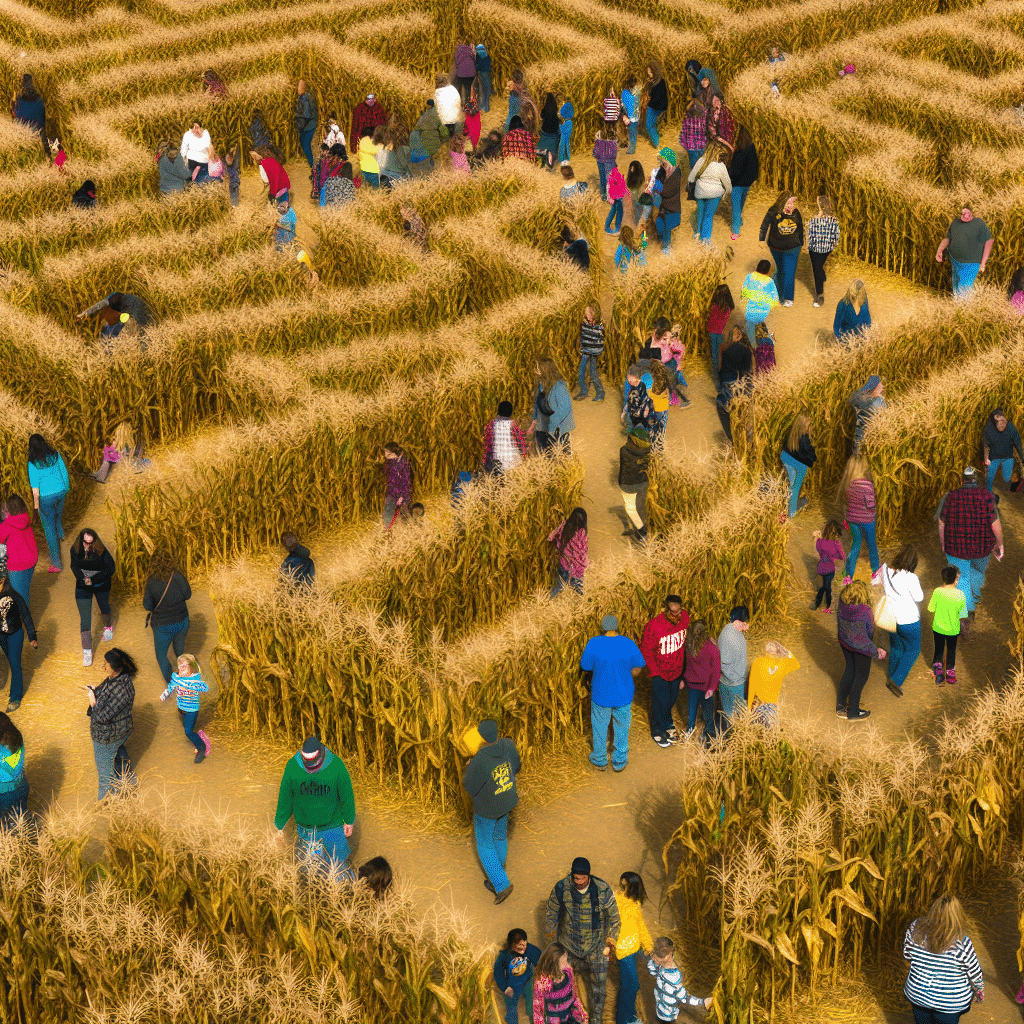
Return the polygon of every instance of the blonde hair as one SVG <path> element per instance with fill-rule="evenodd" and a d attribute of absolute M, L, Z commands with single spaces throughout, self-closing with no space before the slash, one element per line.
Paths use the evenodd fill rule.
<path fill-rule="evenodd" d="M 849 486 L 854 480 L 863 479 L 873 483 L 873 476 L 865 456 L 858 454 L 852 456 L 847 462 L 837 487 L 836 494 L 836 503 L 844 506 Z"/>
<path fill-rule="evenodd" d="M 861 580 L 854 580 L 842 589 L 840 596 L 840 600 L 844 605 L 861 604 L 870 604 L 870 596 L 867 584 Z"/>
<path fill-rule="evenodd" d="M 966 921 L 962 906 L 956 896 L 946 895 L 936 899 L 926 914 L 915 921 L 912 926 L 912 940 L 934 954 L 942 953 L 967 933 Z"/>
<path fill-rule="evenodd" d="M 830 217 L 834 216 L 832 204 L 828 196 L 823 195 L 816 198 L 820 215 Z"/>
<path fill-rule="evenodd" d="M 112 436 L 111 446 L 120 452 L 127 450 L 130 452 L 134 447 L 134 433 L 131 425 L 126 422 L 122 422 L 115 429 Z"/>
<path fill-rule="evenodd" d="M 190 670 L 190 675 L 198 675 L 202 672 L 197 658 L 194 655 L 185 653 L 179 657 L 183 658 L 189 664 Z"/>
<path fill-rule="evenodd" d="M 716 141 L 708 142 L 703 158 L 703 167 L 706 168 L 711 162 L 722 162 L 723 156 L 731 152 L 724 144 Z"/>
<path fill-rule="evenodd" d="M 810 421 L 807 415 L 801 413 L 796 416 L 791 427 L 787 440 L 787 448 L 791 450 L 796 450 L 799 446 L 800 438 L 805 434 L 809 435 L 811 426 Z"/>
<path fill-rule="evenodd" d="M 850 285 L 845 297 L 845 301 L 853 307 L 858 314 L 867 300 L 866 287 L 862 279 L 855 279 Z"/>

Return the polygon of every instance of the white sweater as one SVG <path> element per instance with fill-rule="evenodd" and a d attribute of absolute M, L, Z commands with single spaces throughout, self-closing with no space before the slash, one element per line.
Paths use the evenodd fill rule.
<path fill-rule="evenodd" d="M 881 580 L 884 592 L 892 604 L 896 619 L 897 625 L 909 625 L 920 621 L 920 611 L 918 604 L 923 601 L 924 597 L 917 574 L 901 570 L 893 572 L 886 563 L 881 566 Z"/>
<path fill-rule="evenodd" d="M 200 137 L 196 137 L 190 129 L 183 135 L 180 152 L 182 157 L 186 162 L 190 160 L 202 163 L 208 163 L 211 140 L 209 132 L 204 129 Z"/>
<path fill-rule="evenodd" d="M 461 96 L 458 89 L 452 85 L 448 85 L 436 90 L 434 96 L 435 109 L 442 124 L 453 124 L 459 121 L 462 112 L 461 101 Z"/>
<path fill-rule="evenodd" d="M 704 158 L 700 158 L 690 173 L 687 182 L 695 182 L 695 199 L 707 199 L 718 198 L 731 193 L 731 180 L 726 167 L 723 163 L 716 161 L 708 163 L 698 179 L 696 173 L 701 167 Z"/>

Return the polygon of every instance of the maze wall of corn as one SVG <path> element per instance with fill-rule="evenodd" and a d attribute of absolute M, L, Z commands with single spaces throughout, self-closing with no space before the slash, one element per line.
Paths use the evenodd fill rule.
<path fill-rule="evenodd" d="M 309 188 L 291 107 L 297 79 L 342 120 L 371 91 L 411 127 L 463 39 L 488 44 L 497 106 L 514 67 L 523 68 L 535 99 L 551 90 L 575 103 L 574 151 L 589 149 L 609 88 L 661 61 L 672 89 L 664 140 L 673 145 L 686 102 L 683 64 L 692 57 L 717 71 L 734 112 L 759 145 L 762 185 L 831 196 L 843 228 L 841 250 L 923 285 L 942 286 L 934 249 L 960 204 L 970 202 L 999 238 L 989 274 L 1001 280 L 1024 262 L 1024 149 L 1015 115 L 1024 60 L 1024 9 L 1019 0 L 813 0 L 766 6 L 747 0 L 241 0 L 5 0 L 0 9 L 0 89 L 10 96 L 29 71 L 47 101 L 47 137 L 62 139 L 73 172 L 65 179 L 43 159 L 38 138 L 17 124 L 0 128 L 0 489 L 26 495 L 25 438 L 43 432 L 74 467 L 70 517 L 89 503 L 101 450 L 125 423 L 153 463 L 112 498 L 120 589 L 137 596 L 155 546 L 214 596 L 222 726 L 295 744 L 315 728 L 367 777 L 433 809 L 461 815 L 459 736 L 483 716 L 495 716 L 531 763 L 586 735 L 590 703 L 576 667 L 580 647 L 609 609 L 634 636 L 671 588 L 717 632 L 736 603 L 752 605 L 756 626 L 785 617 L 791 584 L 778 451 L 797 413 L 809 415 L 819 455 L 803 493 L 830 495 L 841 473 L 854 416 L 845 399 L 872 372 L 884 376 L 889 404 L 864 439 L 879 491 L 879 540 L 892 544 L 906 522 L 924 523 L 972 450 L 961 424 L 997 403 L 1024 420 L 1024 341 L 1019 320 L 992 290 L 957 306 L 937 296 L 850 348 L 823 347 L 797 369 L 765 378 L 732 404 L 733 449 L 653 461 L 649 503 L 655 542 L 629 560 L 597 560 L 582 599 L 547 600 L 552 565 L 544 536 L 582 498 L 583 459 L 530 460 L 502 483 L 474 483 L 457 509 L 447 499 L 454 475 L 478 465 L 484 426 L 504 398 L 529 422 L 535 358 L 548 353 L 571 382 L 583 309 L 601 302 L 611 324 L 603 368 L 617 384 L 657 315 L 670 310 L 692 357 L 706 356 L 705 310 L 733 254 L 680 243 L 671 256 L 610 283 L 601 257 L 585 275 L 560 260 L 559 230 L 569 221 L 601 252 L 604 210 L 595 197 L 562 207 L 552 176 L 519 162 L 489 164 L 468 178 L 443 170 L 304 221 L 316 289 L 293 249 L 273 249 L 275 213 L 252 185 L 248 132 L 257 110 L 286 159 L 294 190 Z M 423 922 L 402 894 L 383 908 L 266 854 L 240 824 L 185 829 L 127 802 L 115 810 L 100 858 L 88 842 L 94 823 L 49 816 L 36 845 L 0 832 L 0 1019 L 21 1022 L 64 1020 L 484 1022 L 495 1014 L 487 961 L 455 921 Z M 933 893 L 983 878 L 1022 837 L 1024 684 L 1019 673 L 960 720 L 942 725 L 930 749 L 912 740 L 867 759 L 801 734 L 738 727 L 728 748 L 705 758 L 679 794 L 680 827 L 663 853 L 686 933 L 706 951 L 719 1024 L 761 1021 L 871 962 Z M 239 207 L 215 186 L 161 198 L 153 151 L 199 118 L 222 152 L 237 144 L 247 173 Z M 381 445 L 405 447 L 426 519 L 386 538 L 381 531 Z M 142 296 L 159 321 L 146 334 L 102 343 L 98 323 L 76 315 L 112 290 Z M 286 589 L 275 571 L 282 531 L 333 544 L 308 595 Z M 95 211 L 70 208 L 70 193 L 91 178 L 103 202 Z M 1024 657 L 1024 590 L 1019 593 L 1010 658 Z M 427 225 L 426 249 L 403 234 L 409 206 Z M 226 98 L 205 94 L 200 77 L 212 67 L 229 83 Z M 853 61 L 857 76 L 840 82 L 835 69 Z M 788 60 L 767 66 L 773 44 Z"/>

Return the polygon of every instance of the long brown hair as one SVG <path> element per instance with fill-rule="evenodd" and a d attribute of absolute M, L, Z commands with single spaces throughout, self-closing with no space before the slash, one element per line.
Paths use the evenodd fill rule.
<path fill-rule="evenodd" d="M 936 899 L 926 914 L 915 920 L 912 926 L 912 935 L 914 942 L 936 955 L 950 948 L 957 940 L 966 935 L 966 919 L 961 904 L 955 896 L 946 895 Z"/>
<path fill-rule="evenodd" d="M 0 746 L 2 746 L 11 753 L 16 753 L 23 748 L 24 744 L 22 735 L 12 720 L 4 713 L 0 711 Z"/>
<path fill-rule="evenodd" d="M 836 489 L 836 504 L 844 505 L 850 484 L 856 479 L 865 479 L 873 484 L 873 476 L 865 456 L 858 454 L 852 456 L 847 462 Z"/>
<path fill-rule="evenodd" d="M 686 653 L 690 657 L 696 657 L 707 641 L 710 641 L 710 633 L 706 623 L 704 620 L 699 619 L 691 623 L 687 631 L 685 642 Z"/>
<path fill-rule="evenodd" d="M 556 383 L 564 380 L 553 359 L 548 355 L 542 355 L 536 359 L 536 364 L 540 371 L 540 385 L 546 395 Z"/>
<path fill-rule="evenodd" d="M 28 508 L 23 500 L 20 496 L 11 494 L 4 502 L 3 506 L 9 516 L 24 514 L 28 512 Z"/>
<path fill-rule="evenodd" d="M 555 942 L 547 946 L 541 955 L 536 968 L 536 978 L 551 978 L 559 981 L 565 975 L 559 966 L 559 961 L 566 951 L 562 944 Z"/>
<path fill-rule="evenodd" d="M 157 549 L 151 556 L 149 563 L 149 576 L 163 582 L 168 581 L 177 568 L 175 558 L 166 551 Z"/>
<path fill-rule="evenodd" d="M 776 216 L 781 214 L 784 207 L 790 198 L 797 198 L 792 191 L 784 190 L 780 192 L 767 213 L 772 216 Z"/>
<path fill-rule="evenodd" d="M 716 288 L 712 296 L 711 302 L 711 306 L 732 311 L 735 309 L 735 303 L 730 289 L 727 283 L 721 282 Z"/>
<path fill-rule="evenodd" d="M 105 547 L 96 531 L 90 528 L 84 528 L 79 534 L 77 538 L 71 547 L 71 551 L 77 554 L 83 553 L 84 547 L 83 539 L 85 534 L 91 535 L 94 539 L 91 548 L 92 552 L 101 557 L 105 552 Z"/>
<path fill-rule="evenodd" d="M 794 450 L 798 449 L 801 436 L 810 434 L 811 425 L 809 419 L 806 414 L 801 413 L 796 416 L 794 420 L 787 439 L 787 449 Z"/>

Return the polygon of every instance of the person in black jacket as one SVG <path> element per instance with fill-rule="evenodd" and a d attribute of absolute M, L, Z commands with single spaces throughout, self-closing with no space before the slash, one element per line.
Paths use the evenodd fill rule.
<path fill-rule="evenodd" d="M 97 686 L 85 686 L 89 700 L 90 733 L 94 748 L 94 755 L 98 776 L 98 800 L 102 800 L 117 784 L 119 780 L 133 784 L 135 780 L 125 743 L 133 731 L 133 707 L 135 695 L 134 679 L 138 671 L 135 661 L 120 648 L 111 648 L 100 664 L 104 674 L 103 679 Z"/>
<path fill-rule="evenodd" d="M 589 246 L 586 240 L 572 225 L 566 224 L 560 233 L 560 237 L 563 244 L 563 255 L 570 262 L 574 264 L 585 273 L 589 273 L 590 267 L 590 261 Z"/>
<path fill-rule="evenodd" d="M 36 632 L 29 608 L 22 596 L 14 590 L 8 574 L 4 570 L 0 584 L 0 647 L 10 664 L 11 676 L 10 702 L 6 709 L 9 714 L 19 708 L 23 691 L 22 653 L 26 631 L 32 648 L 37 648 Z"/>
<path fill-rule="evenodd" d="M 648 523 L 646 499 L 649 483 L 647 471 L 651 448 L 649 431 L 642 427 L 631 427 L 627 432 L 626 444 L 620 448 L 620 461 L 618 484 L 630 526 L 624 534 L 645 544 L 648 536 Z"/>
<path fill-rule="evenodd" d="M 113 638 L 109 594 L 115 566 L 114 559 L 102 543 L 94 529 L 83 529 L 71 547 L 70 554 L 71 569 L 76 581 L 75 598 L 79 613 L 84 666 L 92 665 L 92 600 L 94 596 L 100 609 L 103 626 L 103 642 L 110 642 Z"/>
<path fill-rule="evenodd" d="M 759 161 L 757 151 L 749 133 L 744 126 L 740 126 L 737 133 L 734 150 L 729 165 L 729 174 L 732 185 L 731 199 L 732 209 L 731 237 L 733 241 L 739 238 L 743 221 L 742 216 L 746 198 L 750 188 L 759 178 Z"/>
<path fill-rule="evenodd" d="M 816 453 L 811 438 L 811 428 L 809 418 L 804 414 L 800 414 L 795 418 L 780 458 L 789 480 L 790 494 L 788 513 L 790 519 L 807 503 L 806 499 L 800 499 L 799 494 L 807 471 L 816 462 Z"/>
<path fill-rule="evenodd" d="M 190 625 L 189 613 L 186 602 L 192 597 L 190 585 L 182 573 L 177 570 L 174 559 L 166 552 L 156 551 L 150 558 L 149 575 L 144 589 L 143 608 L 151 614 L 146 618 L 152 627 L 156 660 L 166 683 L 170 683 L 172 668 L 167 653 L 172 643 L 177 660 L 184 654 L 185 639 Z"/>
<path fill-rule="evenodd" d="M 289 553 L 282 563 L 280 571 L 289 582 L 297 587 L 313 587 L 315 580 L 315 567 L 308 548 L 300 544 L 295 534 L 289 532 L 281 536 L 281 543 Z"/>
<path fill-rule="evenodd" d="M 753 354 L 745 331 L 736 324 L 731 330 L 728 342 L 720 349 L 718 371 L 720 386 L 716 401 L 716 409 L 727 440 L 732 443 L 731 423 L 729 412 L 729 403 L 736 392 L 744 389 L 752 378 L 753 372 Z"/>
<path fill-rule="evenodd" d="M 795 277 L 799 257 L 804 241 L 804 228 L 802 216 L 796 208 L 797 198 L 787 190 L 783 190 L 764 216 L 759 235 L 760 242 L 766 242 L 776 264 L 775 282 L 782 305 L 790 308 L 793 304 Z"/>

